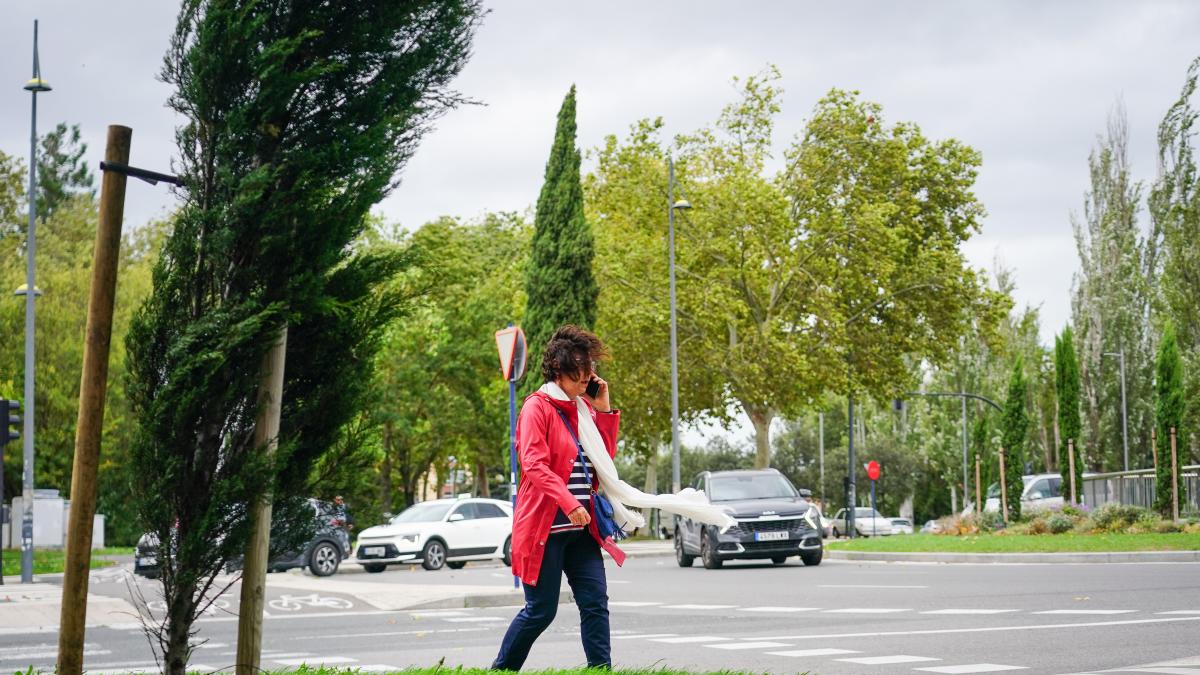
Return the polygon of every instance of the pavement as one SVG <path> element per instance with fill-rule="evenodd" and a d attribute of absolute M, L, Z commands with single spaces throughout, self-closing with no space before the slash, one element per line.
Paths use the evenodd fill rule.
<path fill-rule="evenodd" d="M 1128 672 L 1200 675 L 1200 608 L 1200 563 L 1058 564 L 947 564 L 924 562 L 861 562 L 830 558 L 813 568 L 793 558 L 780 565 L 758 561 L 728 562 L 723 569 L 679 568 L 666 546 L 653 542 L 620 568 L 606 562 L 615 667 L 629 669 L 868 675 L 876 673 L 1071 673 Z M 484 589 L 496 596 L 512 588 L 510 569 L 495 561 L 433 572 L 397 566 L 377 575 L 349 572 L 320 580 L 301 573 L 269 574 L 262 654 L 264 670 L 285 670 L 303 664 L 381 672 L 433 665 L 487 667 L 517 607 L 377 610 L 386 593 L 421 600 L 421 588 L 459 586 L 465 599 Z M 140 623 L 88 628 L 84 664 L 92 674 L 159 671 Z M 238 586 L 234 586 L 197 622 L 191 670 L 207 672 L 229 668 L 236 648 Z M 0 672 L 33 668 L 52 672 L 57 639 L 54 628 L 16 627 L 0 631 Z M 582 665 L 578 609 L 563 604 L 550 628 L 539 638 L 526 665 L 529 670 Z M 130 576 L 127 568 L 100 571 L 90 590 L 102 597 L 128 597 L 131 581 L 150 598 L 158 583 Z"/>

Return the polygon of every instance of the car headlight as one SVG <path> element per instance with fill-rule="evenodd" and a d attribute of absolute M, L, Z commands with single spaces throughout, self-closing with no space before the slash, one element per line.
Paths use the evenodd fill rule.
<path fill-rule="evenodd" d="M 821 530 L 819 522 L 814 514 L 814 509 L 809 509 L 802 518 L 815 530 Z"/>
<path fill-rule="evenodd" d="M 417 543 L 420 537 L 420 533 L 413 533 L 409 534 L 402 534 L 397 536 L 397 541 L 403 543 Z"/>

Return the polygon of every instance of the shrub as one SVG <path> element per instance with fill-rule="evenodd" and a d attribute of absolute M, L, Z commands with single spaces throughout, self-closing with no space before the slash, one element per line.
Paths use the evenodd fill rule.
<path fill-rule="evenodd" d="M 1048 534 L 1050 531 L 1046 517 L 1039 516 L 1030 521 L 1027 525 L 1025 529 L 1028 534 Z"/>
<path fill-rule="evenodd" d="M 983 512 L 978 522 L 978 526 L 979 530 L 992 532 L 1004 529 L 1005 525 L 1003 515 L 999 512 Z"/>
<path fill-rule="evenodd" d="M 1060 512 L 1052 515 L 1045 521 L 1047 529 L 1053 534 L 1061 534 L 1072 530 L 1075 526 L 1076 520 L 1067 514 Z"/>
<path fill-rule="evenodd" d="M 1142 507 L 1115 503 L 1107 503 L 1090 515 L 1096 530 L 1111 532 L 1122 532 L 1140 520 L 1147 516 L 1157 522 L 1157 516 L 1151 511 Z"/>
<path fill-rule="evenodd" d="M 1185 531 L 1184 525 L 1170 520 L 1160 520 L 1153 526 L 1153 531 L 1160 534 L 1177 533 Z"/>

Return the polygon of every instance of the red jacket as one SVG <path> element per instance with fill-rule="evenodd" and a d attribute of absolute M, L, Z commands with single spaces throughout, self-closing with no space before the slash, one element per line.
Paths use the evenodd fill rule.
<path fill-rule="evenodd" d="M 536 585 L 551 525 L 558 510 L 569 513 L 582 505 L 568 490 L 567 485 L 577 454 L 575 442 L 555 410 L 562 410 L 577 434 L 578 414 L 574 401 L 559 401 L 540 391 L 532 394 L 524 401 L 518 420 L 516 434 L 517 452 L 522 472 L 514 517 L 512 540 L 512 572 L 528 585 Z M 615 457 L 620 412 L 600 413 L 587 406 L 611 456 Z M 595 522 L 589 528 L 598 541 Z"/>

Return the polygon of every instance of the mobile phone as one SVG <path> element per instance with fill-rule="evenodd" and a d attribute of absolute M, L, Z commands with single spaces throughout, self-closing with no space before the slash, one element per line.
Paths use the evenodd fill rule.
<path fill-rule="evenodd" d="M 600 384 L 597 379 L 593 378 L 589 382 L 584 393 L 590 398 L 595 398 L 598 394 L 600 390 Z"/>

